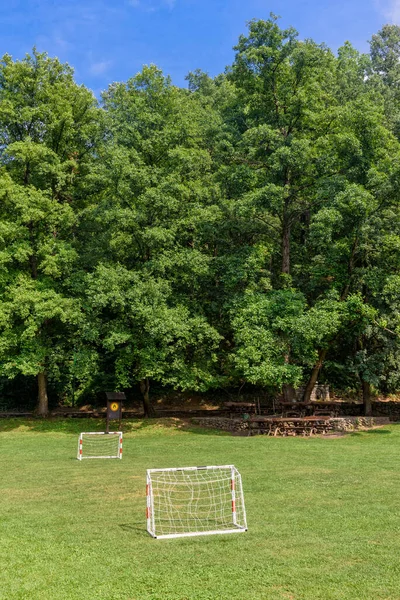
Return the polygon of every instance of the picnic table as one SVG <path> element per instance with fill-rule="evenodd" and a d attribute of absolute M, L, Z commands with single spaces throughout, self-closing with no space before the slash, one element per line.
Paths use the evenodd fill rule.
<path fill-rule="evenodd" d="M 300 435 L 305 436 L 311 436 L 320 433 L 325 434 L 332 429 L 330 422 L 330 416 L 287 417 L 275 416 L 261 416 L 257 415 L 250 418 L 250 435 L 257 433 L 276 436 Z"/>
<path fill-rule="evenodd" d="M 329 416 L 333 417 L 338 415 L 340 403 L 332 401 L 321 401 L 317 400 L 308 402 L 296 401 L 291 402 L 285 401 L 281 401 L 279 405 L 282 411 L 282 416 L 286 417 L 289 416 L 297 417 L 316 416 Z"/>

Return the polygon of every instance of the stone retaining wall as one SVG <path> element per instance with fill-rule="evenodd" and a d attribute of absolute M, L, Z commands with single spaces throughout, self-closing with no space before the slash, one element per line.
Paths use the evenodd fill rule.
<path fill-rule="evenodd" d="M 374 415 L 379 416 L 384 416 L 388 417 L 393 421 L 400 421 L 400 402 L 374 402 L 372 405 L 372 411 Z"/>
<path fill-rule="evenodd" d="M 381 417 L 350 416 L 346 417 L 339 417 L 330 419 L 330 424 L 332 424 L 332 429 L 335 431 L 349 432 L 350 431 L 368 429 L 373 427 L 386 425 L 390 423 L 390 419 L 387 417 Z"/>
<path fill-rule="evenodd" d="M 348 432 L 367 429 L 375 427 L 389 424 L 391 420 L 387 417 L 378 417 L 348 416 L 329 419 L 329 430 L 340 432 Z M 246 434 L 250 433 L 250 424 L 252 425 L 251 429 L 251 433 L 256 433 L 254 423 L 248 420 L 238 419 L 232 419 L 221 417 L 202 417 L 200 418 L 192 418 L 192 422 L 201 427 L 216 429 L 234 433 L 239 433 Z"/>
<path fill-rule="evenodd" d="M 226 431 L 231 432 L 243 432 L 248 431 L 249 427 L 249 421 L 244 420 L 240 418 L 212 417 L 198 417 L 190 419 L 193 423 L 201 427 L 217 429 Z"/>
<path fill-rule="evenodd" d="M 372 415 L 378 417 L 388 417 L 392 421 L 400 421 L 400 402 L 392 402 L 372 402 Z M 345 403 L 341 404 L 338 404 L 339 415 L 348 416 L 357 416 L 363 414 L 363 405 L 360 403 Z"/>

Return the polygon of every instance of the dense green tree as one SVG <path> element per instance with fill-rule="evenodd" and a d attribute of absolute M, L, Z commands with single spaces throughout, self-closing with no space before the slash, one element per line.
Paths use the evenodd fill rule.
<path fill-rule="evenodd" d="M 157 279 L 140 271 L 113 265 L 100 265 L 88 279 L 87 297 L 93 311 L 91 334 L 96 340 L 101 340 L 100 351 L 112 359 L 115 369 L 114 381 L 117 387 L 129 388 L 138 383 L 142 392 L 145 416 L 155 416 L 149 396 L 151 380 L 182 390 L 206 390 L 221 383 L 215 367 L 220 336 L 207 322 L 204 317 L 193 313 L 184 303 L 175 298 L 169 282 L 162 278 Z"/>
<path fill-rule="evenodd" d="M 73 231 L 77 224 L 77 214 L 86 202 L 83 180 L 88 171 L 99 117 L 94 98 L 88 90 L 74 82 L 72 69 L 56 60 L 35 51 L 21 61 L 14 61 L 7 54 L 0 62 L 0 292 L 0 374 L 10 378 L 19 373 L 36 376 L 38 384 L 38 414 L 46 414 L 48 407 L 46 379 L 56 368 L 56 363 L 66 361 L 66 351 L 80 322 L 80 302 L 68 293 L 67 279 L 71 275 L 77 257 L 73 242 Z"/>
<path fill-rule="evenodd" d="M 390 258 L 384 250 L 387 244 L 397 239 L 397 223 L 399 211 L 398 165 L 399 149 L 397 142 L 382 124 L 383 115 L 382 108 L 364 102 L 360 107 L 351 106 L 350 116 L 364 133 L 359 138 L 358 156 L 346 181 L 336 188 L 330 186 L 327 202 L 312 218 L 306 246 L 310 260 L 303 271 L 308 273 L 308 283 L 303 289 L 313 296 L 319 296 L 333 290 L 337 292 L 339 302 L 347 301 L 349 294 L 360 293 L 370 320 L 363 320 L 356 327 L 342 330 L 340 341 L 343 351 L 346 347 L 352 357 L 352 348 L 359 349 L 358 359 L 367 352 L 368 340 L 372 343 L 373 331 L 378 332 L 375 324 L 381 313 L 386 314 L 388 309 L 383 296 L 387 278 L 392 268 L 396 273 L 400 265 L 395 254 Z M 376 377 L 371 379 L 372 370 L 365 366 L 358 372 L 364 392 L 366 409 L 370 411 L 368 385 L 376 382 Z M 337 352 L 337 341 L 332 337 L 322 353 L 324 359 L 329 349 Z M 314 383 L 323 361 L 319 360 L 313 372 L 313 378 L 310 385 Z M 382 331 L 379 335 L 382 342 Z"/>
<path fill-rule="evenodd" d="M 400 137 L 400 31 L 400 27 L 392 24 L 387 24 L 376 34 L 372 36 L 370 43 L 370 50 L 371 68 L 368 73 L 368 84 L 372 87 L 377 88 L 384 97 L 385 101 L 385 112 L 387 121 L 397 137 Z"/>
<path fill-rule="evenodd" d="M 281 30 L 274 16 L 267 21 L 254 21 L 250 23 L 248 37 L 241 36 L 236 47 L 237 53 L 231 72 L 231 78 L 239 90 L 243 106 L 246 128 L 237 147 L 235 160 L 251 169 L 254 174 L 254 181 L 249 192 L 240 201 L 247 204 L 249 216 L 262 222 L 279 236 L 282 274 L 287 275 L 291 272 L 291 244 L 293 227 L 306 216 L 315 199 L 315 188 L 322 179 L 337 173 L 342 166 L 335 154 L 334 141 L 329 137 L 335 134 L 335 115 L 337 104 L 334 94 L 334 57 L 327 48 L 308 41 L 300 42 L 294 29 Z"/>
<path fill-rule="evenodd" d="M 183 389 L 205 389 L 220 382 L 215 369 L 215 354 L 220 338 L 218 332 L 207 323 L 200 300 L 202 282 L 208 273 L 210 258 L 201 248 L 203 236 L 198 233 L 210 227 L 220 213 L 214 201 L 217 190 L 211 178 L 210 144 L 219 123 L 218 115 L 211 112 L 193 94 L 177 88 L 155 67 L 145 67 L 142 72 L 124 84 L 114 84 L 103 96 L 107 127 L 108 144 L 104 147 L 97 177 L 101 191 L 99 200 L 87 214 L 84 225 L 85 235 L 83 263 L 94 272 L 86 283 L 88 299 L 101 343 L 99 353 L 106 351 L 114 364 L 116 385 L 127 386 L 139 381 L 143 396 L 146 415 L 153 412 L 148 394 L 151 379 Z"/>
<path fill-rule="evenodd" d="M 337 60 L 324 46 L 299 41 L 294 29 L 280 30 L 273 16 L 268 22 L 251 22 L 248 37 L 240 37 L 231 77 L 239 89 L 247 127 L 236 147 L 236 161 L 253 173 L 249 189 L 236 198 L 242 214 L 265 224 L 264 242 L 269 239 L 272 256 L 271 266 L 272 286 L 293 282 L 306 297 L 310 316 L 329 297 L 333 325 L 335 313 L 342 315 L 350 294 L 360 292 L 360 282 L 356 281 L 360 227 L 381 205 L 396 203 L 396 187 L 381 180 L 385 169 L 390 173 L 399 149 L 385 124 L 383 95 L 368 83 L 366 75 L 370 66 L 368 58 L 360 55 L 347 44 L 340 50 Z M 323 310 L 319 319 L 310 319 L 310 339 L 314 340 L 315 361 L 305 392 L 305 401 L 309 397 L 328 352 L 343 329 L 349 327 L 348 319 L 339 319 L 330 333 L 324 329 Z M 341 228 L 328 219 L 333 217 L 332 207 L 341 199 L 349 203 L 348 215 L 352 218 L 343 220 L 343 236 L 336 244 L 331 234 L 340 235 Z M 275 349 L 287 346 L 279 355 L 279 362 L 287 369 L 295 358 L 287 336 L 282 333 L 271 337 Z M 332 254 L 335 268 L 321 272 L 321 257 Z M 273 257 L 278 255 L 278 239 L 281 250 L 280 272 L 286 277 L 291 273 L 291 279 L 277 280 L 279 266 Z M 312 245 L 318 230 L 320 236 L 321 254 Z M 307 346 L 304 342 L 303 365 L 310 365 Z M 366 205 L 362 216 L 353 209 L 361 203 Z M 344 218 L 347 210 L 343 206 L 336 213 Z M 257 323 L 259 315 L 257 302 L 255 306 Z M 266 297 L 273 295 L 273 291 L 265 290 Z"/>
<path fill-rule="evenodd" d="M 387 24 L 377 33 L 373 35 L 370 44 L 370 53 L 372 65 L 375 72 L 382 76 L 384 82 L 386 86 L 399 88 L 400 84 L 400 66 L 399 62 L 400 52 L 400 26 Z"/>

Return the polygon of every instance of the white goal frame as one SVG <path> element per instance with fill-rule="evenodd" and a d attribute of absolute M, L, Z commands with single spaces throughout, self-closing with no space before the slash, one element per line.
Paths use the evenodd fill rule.
<path fill-rule="evenodd" d="M 89 459 L 100 459 L 104 458 L 111 459 L 122 459 L 122 450 L 123 434 L 120 430 L 115 432 L 81 432 L 79 436 L 78 443 L 77 460 Z M 85 456 L 83 453 L 84 441 L 84 436 L 118 436 L 118 444 L 116 444 L 117 454 L 107 455 L 99 453 L 98 455 Z"/>
<path fill-rule="evenodd" d="M 148 469 L 146 479 L 146 512 L 147 532 L 155 539 L 186 537 L 218 534 L 239 533 L 247 531 L 247 523 L 241 476 L 235 465 L 222 465 L 220 466 L 208 466 L 156 469 Z M 194 513 L 184 519 L 187 526 L 187 531 L 181 531 L 182 525 L 182 520 L 177 527 L 178 531 L 166 531 L 173 528 L 172 524 L 163 525 L 162 512 L 174 521 L 174 511 L 179 510 L 179 506 L 174 506 L 171 499 L 168 495 L 169 490 L 173 496 L 175 489 L 184 494 L 192 484 L 190 502 L 194 504 Z M 215 505 L 210 501 L 209 509 L 203 504 L 204 500 L 202 493 L 201 486 L 209 491 L 213 483 L 217 485 L 222 482 L 224 486 L 223 490 L 217 488 L 215 498 L 221 502 L 225 522 L 221 526 L 221 520 L 217 518 Z M 188 472 L 188 481 L 191 472 L 198 472 L 201 471 L 214 472 L 216 477 L 212 480 L 212 472 L 209 479 L 200 479 L 186 484 L 184 472 Z M 166 486 L 172 486 L 166 492 L 166 496 L 160 495 L 157 479 L 157 475 L 166 474 Z M 208 513 L 209 520 L 215 520 L 215 527 L 198 527 L 201 517 L 201 513 Z M 163 499 L 167 499 L 167 504 L 166 508 L 162 511 L 159 507 Z M 221 471 L 226 470 L 226 477 L 221 477 Z M 199 515 L 195 512 L 200 506 Z M 172 504 L 168 505 L 168 500 L 171 500 Z M 170 475 L 172 481 L 167 481 Z M 172 480 L 175 475 L 176 481 Z M 180 476 L 183 480 L 179 480 Z"/>

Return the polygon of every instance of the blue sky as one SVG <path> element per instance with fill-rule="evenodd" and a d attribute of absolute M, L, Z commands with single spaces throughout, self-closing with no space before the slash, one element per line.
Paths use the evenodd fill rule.
<path fill-rule="evenodd" d="M 267 18 L 271 11 L 281 16 L 281 26 L 292 25 L 298 30 L 301 38 L 311 37 L 318 42 L 326 42 L 334 51 L 347 39 L 361 51 L 368 51 L 367 40 L 387 22 L 400 23 L 400 0 L 0 0 L 0 25 L 1 29 L 0 54 L 9 53 L 16 59 L 20 58 L 34 46 L 73 65 L 77 81 L 88 86 L 97 94 L 111 82 L 125 80 L 137 73 L 143 64 L 155 63 L 170 76 L 176 85 L 185 85 L 185 75 L 198 67 L 212 75 L 220 73 L 233 59 L 234 53 L 232 49 L 241 33 L 246 32 L 246 22 L 253 18 Z"/>

